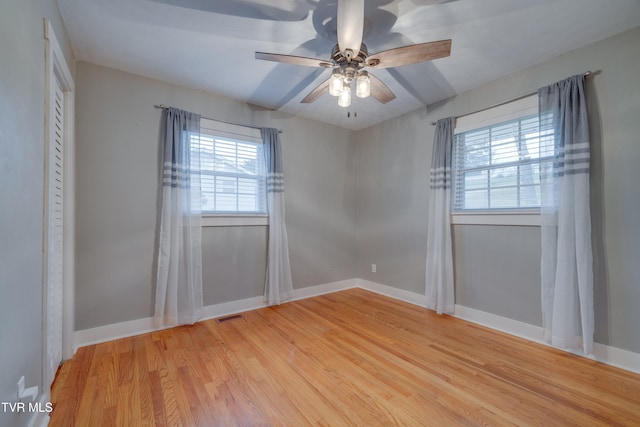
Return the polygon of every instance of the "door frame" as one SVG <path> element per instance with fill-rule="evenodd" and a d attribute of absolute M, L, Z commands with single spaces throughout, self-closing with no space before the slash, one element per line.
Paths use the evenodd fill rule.
<path fill-rule="evenodd" d="M 57 80 L 64 94 L 63 167 L 63 242 L 62 325 L 62 360 L 71 358 L 75 352 L 73 336 L 74 331 L 75 249 L 74 189 L 75 183 L 74 101 L 75 87 L 73 78 L 50 21 L 44 18 L 45 60 L 45 171 L 45 186 L 43 195 L 46 204 L 48 188 L 48 153 L 52 138 L 54 138 L 53 125 L 53 101 L 55 97 L 55 80 Z M 47 300 L 46 302 L 48 280 L 46 268 L 43 272 L 43 377 L 43 394 L 49 394 L 52 378 L 48 378 L 48 355 L 47 334 L 49 321 Z M 47 241 L 48 231 L 48 207 L 45 203 L 43 221 L 43 242 Z M 47 256 L 48 248 L 43 246 L 43 267 L 48 265 Z"/>

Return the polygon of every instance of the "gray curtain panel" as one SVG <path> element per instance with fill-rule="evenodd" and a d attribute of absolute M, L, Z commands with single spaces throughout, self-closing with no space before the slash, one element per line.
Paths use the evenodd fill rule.
<path fill-rule="evenodd" d="M 454 296 L 453 263 L 450 216 L 452 151 L 453 147 L 453 133 L 455 125 L 455 117 L 438 120 L 435 129 L 430 177 L 430 186 L 426 270 L 426 289 L 427 307 L 435 311 L 439 314 L 446 313 L 450 314 L 454 312 L 455 305 Z"/>
<path fill-rule="evenodd" d="M 589 128 L 583 75 L 577 75 L 538 90 L 539 105 L 541 156 L 550 155 L 550 161 L 541 162 L 540 170 L 541 204 L 541 230 L 542 248 L 541 261 L 543 326 L 545 339 L 553 345 L 563 348 L 581 348 L 586 355 L 592 352 L 594 325 L 592 254 L 589 191 L 589 176 L 590 154 Z"/>
<path fill-rule="evenodd" d="M 200 158 L 200 115 L 173 108 L 167 108 L 163 111 L 164 117 L 164 124 L 162 137 L 163 151 L 162 209 L 159 241 L 155 315 L 155 321 L 159 326 L 168 325 L 192 324 L 200 319 L 203 305 L 202 282 L 201 225 Z"/>
<path fill-rule="evenodd" d="M 267 207 L 269 219 L 267 266 L 264 295 L 267 305 L 275 305 L 291 298 L 293 290 L 289 257 L 287 232 L 285 218 L 284 177 L 279 130 L 270 128 L 262 128 L 261 133 L 265 146 L 265 155 L 267 167 L 267 176 L 266 180 L 267 190 Z"/>

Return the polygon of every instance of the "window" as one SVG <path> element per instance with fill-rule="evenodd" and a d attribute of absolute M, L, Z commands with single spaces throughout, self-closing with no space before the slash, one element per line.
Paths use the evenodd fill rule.
<path fill-rule="evenodd" d="M 206 119 L 201 119 L 201 130 L 199 146 L 199 151 L 201 171 L 201 188 L 202 196 L 201 209 L 204 216 L 210 215 L 233 216 L 266 216 L 266 192 L 265 173 L 266 169 L 263 146 L 259 130 L 236 125 L 221 123 Z M 191 150 L 198 150 L 198 145 L 194 144 Z"/>
<path fill-rule="evenodd" d="M 453 180 L 452 213 L 509 213 L 538 212 L 540 207 L 540 183 L 539 176 L 540 166 L 552 160 L 552 151 L 545 147 L 551 140 L 552 129 L 540 133 L 537 109 L 537 95 L 496 108 L 497 111 L 484 111 L 468 119 L 464 117 L 460 119 L 463 123 L 457 123 L 454 139 L 453 160 Z"/>

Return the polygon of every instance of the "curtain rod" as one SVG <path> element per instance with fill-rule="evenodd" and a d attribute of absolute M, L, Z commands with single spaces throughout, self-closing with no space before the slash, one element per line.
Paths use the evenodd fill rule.
<path fill-rule="evenodd" d="M 455 117 L 456 119 L 481 112 L 507 104 L 533 95 L 537 93 L 537 90 L 517 97 L 512 99 L 495 104 L 481 109 L 473 112 L 463 114 Z M 588 71 L 583 73 L 583 77 L 587 77 L 593 74 L 598 74 L 599 71 L 594 72 Z M 436 122 L 429 123 L 434 126 L 438 123 Z"/>
<path fill-rule="evenodd" d="M 217 119 L 201 116 L 202 118 L 218 122 L 237 126 L 242 126 L 260 130 L 261 129 L 263 129 L 261 127 L 245 125 Z M 161 105 L 154 105 L 154 108 L 160 109 L 169 108 L 163 104 L 159 104 Z M 278 133 L 283 133 L 282 129 L 278 129 Z"/>

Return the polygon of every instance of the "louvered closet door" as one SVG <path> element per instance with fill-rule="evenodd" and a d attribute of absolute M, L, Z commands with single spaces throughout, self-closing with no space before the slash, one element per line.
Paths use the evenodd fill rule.
<path fill-rule="evenodd" d="M 62 358 L 62 307 L 63 273 L 63 186 L 64 94 L 57 79 L 55 79 L 55 96 L 53 100 L 52 129 L 53 134 L 50 140 L 48 178 L 48 218 L 47 295 L 47 372 L 47 381 L 52 382 Z"/>

